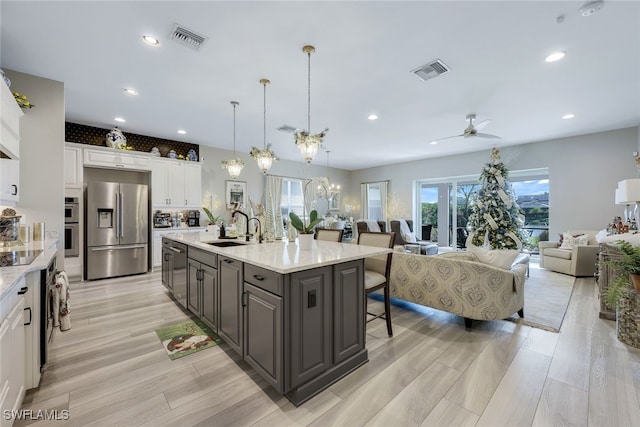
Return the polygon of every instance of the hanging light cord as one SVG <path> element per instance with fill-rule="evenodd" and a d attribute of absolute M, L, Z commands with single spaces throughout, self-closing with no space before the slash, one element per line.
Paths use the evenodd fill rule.
<path fill-rule="evenodd" d="M 310 64 L 311 50 L 310 50 L 306 53 L 308 53 L 308 128 L 307 130 L 309 134 L 311 134 L 310 119 L 310 94 L 311 90 L 310 87 L 311 83 L 310 70 Z"/>
<path fill-rule="evenodd" d="M 236 107 L 238 103 L 234 101 L 232 103 L 234 111 L 233 120 L 233 136 L 234 156 L 234 160 L 237 156 L 236 155 Z"/>
<path fill-rule="evenodd" d="M 264 110 L 263 119 L 263 147 L 266 151 L 266 87 L 267 83 L 266 80 L 263 84 L 263 106 Z"/>

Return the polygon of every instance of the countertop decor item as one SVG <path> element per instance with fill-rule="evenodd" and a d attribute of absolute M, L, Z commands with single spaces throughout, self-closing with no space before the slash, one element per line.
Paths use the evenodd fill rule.
<path fill-rule="evenodd" d="M 299 148 L 304 159 L 308 163 L 310 163 L 320 147 L 322 146 L 322 140 L 328 131 L 328 128 L 318 134 L 312 134 L 310 124 L 310 64 L 311 53 L 315 52 L 315 47 L 307 45 L 301 50 L 308 55 L 308 125 L 306 130 L 295 131 L 295 144 Z"/>
<path fill-rule="evenodd" d="M 315 226 L 321 222 L 324 218 L 318 218 L 318 214 L 316 210 L 312 210 L 310 213 L 310 219 L 308 224 L 306 226 L 304 223 L 295 212 L 290 212 L 289 216 L 291 220 L 291 225 L 297 230 L 299 234 L 313 234 Z"/>
<path fill-rule="evenodd" d="M 167 157 L 172 159 L 176 159 L 177 157 L 177 152 L 176 154 L 175 150 L 170 150 Z"/>
<path fill-rule="evenodd" d="M 198 161 L 198 157 L 194 149 L 190 149 L 187 154 L 187 159 L 190 161 Z"/>
<path fill-rule="evenodd" d="M 119 128 L 115 127 L 106 135 L 106 146 L 113 148 L 121 148 L 127 146 L 127 139 Z"/>
<path fill-rule="evenodd" d="M 17 92 L 13 92 L 14 98 L 18 104 L 22 109 L 29 109 L 35 107 L 35 105 L 30 103 L 28 100 L 26 95 L 21 95 L 21 94 Z"/>
<path fill-rule="evenodd" d="M 4 246 L 8 246 L 21 245 L 22 243 L 19 239 L 19 224 L 21 216 L 15 215 L 15 211 L 11 209 L 7 210 L 7 208 L 0 217 L 0 247 Z M 13 215 L 5 215 L 5 213 L 10 214 L 12 213 L 7 211 L 13 211 Z"/>
<path fill-rule="evenodd" d="M 222 168 L 227 170 L 232 179 L 237 179 L 241 172 L 245 164 L 241 159 L 237 157 L 236 152 L 236 107 L 240 104 L 236 101 L 231 101 L 233 108 L 233 141 L 234 155 L 233 159 L 229 160 L 223 161 L 221 163 Z"/>
<path fill-rule="evenodd" d="M 258 166 L 264 175 L 271 168 L 273 161 L 278 160 L 271 148 L 271 144 L 266 144 L 266 86 L 271 82 L 267 79 L 261 79 L 260 82 L 263 86 L 264 113 L 263 140 L 263 148 L 252 147 L 250 154 L 253 159 L 256 160 Z"/>

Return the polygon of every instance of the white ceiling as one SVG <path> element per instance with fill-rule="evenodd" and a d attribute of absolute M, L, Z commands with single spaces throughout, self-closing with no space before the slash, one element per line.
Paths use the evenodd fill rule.
<path fill-rule="evenodd" d="M 301 48 L 307 43 L 317 47 L 311 58 L 311 130 L 316 133 L 329 126 L 325 142 L 332 166 L 351 170 L 393 163 L 622 128 L 640 125 L 640 4 L 636 1 L 607 1 L 599 12 L 586 18 L 578 13 L 584 2 L 574 1 L 417 1 L 297 2 L 139 1 L 117 2 L 1 1 L 1 67 L 65 82 L 66 121 L 108 128 L 117 125 L 124 131 L 228 149 L 233 149 L 233 110 L 229 102 L 237 99 L 237 150 L 245 153 L 263 143 L 263 89 L 260 78 L 272 80 L 267 89 L 267 140 L 281 159 L 302 160 L 291 135 L 275 130 L 283 124 L 307 128 L 307 58 Z M 477 113 L 478 121 L 493 119 L 481 132 L 500 135 L 502 141 L 455 138 L 431 146 L 431 140 L 462 133 L 467 113 Z M 167 38 L 176 22 L 210 38 L 198 53 Z M 451 72 L 424 83 L 409 71 L 438 57 L 451 68 Z M 153 49 L 140 42 L 142 34 L 157 35 L 162 46 Z M 565 59 L 555 63 L 544 63 L 545 56 L 555 50 L 567 51 Z M 122 92 L 124 87 L 135 87 L 140 93 L 136 98 Z M 326 164 L 326 155 L 320 152 L 313 163 Z M 572 121 L 559 118 L 566 112 L 577 115 Z M 117 115 L 128 119 L 123 125 L 112 121 Z M 379 115 L 377 122 L 366 119 L 371 112 Z M 187 135 L 177 135 L 178 128 L 186 129 Z M 559 15 L 564 15 L 564 23 L 556 23 Z"/>

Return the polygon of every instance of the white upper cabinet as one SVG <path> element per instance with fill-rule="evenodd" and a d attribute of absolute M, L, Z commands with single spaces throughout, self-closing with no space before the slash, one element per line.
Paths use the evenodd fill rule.
<path fill-rule="evenodd" d="M 83 164 L 82 149 L 77 147 L 65 146 L 64 157 L 64 168 L 65 188 L 76 188 L 81 189 L 83 185 Z"/>
<path fill-rule="evenodd" d="M 200 163 L 194 162 L 184 163 L 184 196 L 185 200 L 184 207 L 193 208 L 199 209 L 202 204 L 202 193 L 201 172 L 202 168 Z"/>
<path fill-rule="evenodd" d="M 152 205 L 156 208 L 165 208 L 169 207 L 174 208 L 199 208 L 201 201 L 201 164 L 196 162 L 187 162 L 179 160 L 170 160 L 157 159 L 151 161 L 152 169 Z"/>
<path fill-rule="evenodd" d="M 84 149 L 84 166 L 124 169 L 137 170 L 151 170 L 150 160 L 147 155 L 139 155 L 123 150 L 108 148 L 102 149 Z"/>
<path fill-rule="evenodd" d="M 0 151 L 11 159 L 19 159 L 19 143 L 20 137 L 19 124 L 19 120 L 23 113 L 16 102 L 10 88 L 0 80 Z"/>
<path fill-rule="evenodd" d="M 0 159 L 0 205 L 6 205 L 15 206 L 19 200 L 20 194 L 19 182 L 20 174 L 20 160 L 4 159 Z"/>

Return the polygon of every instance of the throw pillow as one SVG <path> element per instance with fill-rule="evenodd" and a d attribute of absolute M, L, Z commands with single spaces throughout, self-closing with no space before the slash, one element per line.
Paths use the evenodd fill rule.
<path fill-rule="evenodd" d="M 588 244 L 589 236 L 584 234 L 575 235 L 575 236 L 565 232 L 563 235 L 562 244 L 558 247 L 561 249 L 566 249 L 571 250 L 576 245 L 584 245 Z"/>
<path fill-rule="evenodd" d="M 402 238 L 408 243 L 413 243 L 418 242 L 414 233 L 400 233 L 402 234 Z"/>
<path fill-rule="evenodd" d="M 478 261 L 489 265 L 507 270 L 509 270 L 514 261 L 519 254 L 519 250 L 509 250 L 491 249 L 487 246 L 480 247 L 472 245 L 468 245 L 467 250 L 474 254 L 478 259 Z"/>

